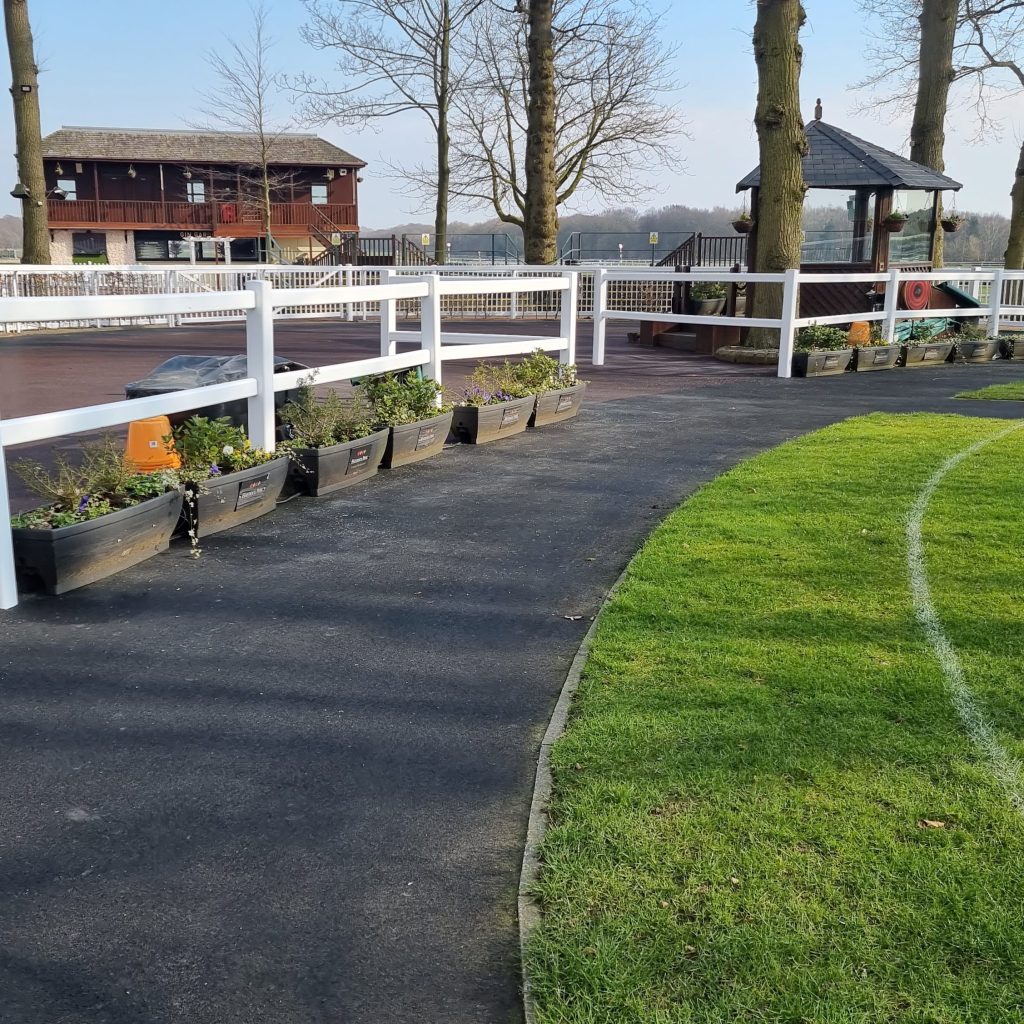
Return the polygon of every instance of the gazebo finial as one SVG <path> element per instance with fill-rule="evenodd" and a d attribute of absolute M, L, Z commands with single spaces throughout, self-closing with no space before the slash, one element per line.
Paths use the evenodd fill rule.
<path fill-rule="evenodd" d="M 823 116 L 823 110 L 821 98 L 816 99 L 816 104 L 814 112 L 814 120 L 821 120 Z"/>

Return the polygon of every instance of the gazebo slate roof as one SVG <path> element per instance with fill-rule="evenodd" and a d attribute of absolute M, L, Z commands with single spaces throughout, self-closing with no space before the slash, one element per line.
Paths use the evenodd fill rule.
<path fill-rule="evenodd" d="M 804 183 L 810 188 L 839 188 L 875 187 L 920 190 L 958 190 L 963 186 L 952 178 L 854 136 L 843 130 L 819 120 L 809 122 L 805 130 L 810 152 L 802 160 Z M 756 167 L 736 185 L 737 193 L 760 185 L 760 167 Z"/>
<path fill-rule="evenodd" d="M 43 156 L 48 159 L 108 160 L 123 161 L 212 164 L 247 164 L 253 162 L 256 136 L 242 132 L 209 132 L 203 131 L 102 128 L 66 126 L 42 138 Z M 297 166 L 336 166 L 365 167 L 366 162 L 312 133 L 283 133 L 272 144 L 271 157 L 273 163 Z"/>

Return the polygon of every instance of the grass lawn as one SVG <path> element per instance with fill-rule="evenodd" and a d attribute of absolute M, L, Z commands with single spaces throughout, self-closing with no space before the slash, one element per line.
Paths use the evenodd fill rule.
<path fill-rule="evenodd" d="M 955 397 L 963 399 L 1014 400 L 1024 400 L 1024 380 L 992 385 L 978 390 L 960 393 Z"/>
<path fill-rule="evenodd" d="M 775 1022 L 942 1024 L 1020 1022 L 1024 1017 L 1024 821 L 964 731 L 934 653 L 914 617 L 906 570 L 905 517 L 917 493 L 948 456 L 1008 426 L 1006 420 L 876 415 L 840 424 L 760 456 L 721 477 L 684 504 L 650 538 L 599 625 L 568 731 L 553 752 L 555 792 L 538 893 L 544 913 L 528 952 L 539 1021 L 581 1024 Z M 950 472 L 934 496 L 924 525 L 931 594 L 972 689 L 1011 754 L 1024 757 L 1024 436 L 1023 429 L 983 449 Z"/>

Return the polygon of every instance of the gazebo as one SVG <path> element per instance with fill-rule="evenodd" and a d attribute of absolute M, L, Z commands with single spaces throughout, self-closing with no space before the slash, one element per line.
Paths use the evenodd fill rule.
<path fill-rule="evenodd" d="M 801 269 L 823 272 L 850 273 L 894 269 L 927 271 L 933 264 L 939 197 L 943 191 L 958 191 L 963 185 L 950 177 L 877 146 L 821 120 L 820 100 L 815 117 L 805 128 L 809 151 L 802 161 L 804 183 L 809 192 L 823 190 L 846 192 L 847 223 L 841 227 L 806 232 L 801 254 Z M 805 285 L 801 290 L 801 315 L 810 316 L 870 309 L 871 296 L 864 284 Z M 749 270 L 756 271 L 756 241 L 760 171 L 758 166 L 736 185 L 737 193 L 750 189 L 753 225 L 747 248 Z M 898 230 L 886 221 L 892 212 L 901 212 L 907 220 Z"/>

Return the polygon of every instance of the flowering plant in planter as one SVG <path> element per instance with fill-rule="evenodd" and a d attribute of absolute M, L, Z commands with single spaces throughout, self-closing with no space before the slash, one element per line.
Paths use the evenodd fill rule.
<path fill-rule="evenodd" d="M 181 528 L 189 537 L 195 557 L 199 555 L 198 538 L 247 522 L 273 508 L 283 486 L 292 452 L 272 453 L 252 445 L 243 428 L 234 426 L 228 418 L 211 419 L 196 415 L 177 426 L 165 440 L 166 447 L 173 449 L 181 460 L 180 476 L 185 483 L 184 494 L 185 502 Z"/>
<path fill-rule="evenodd" d="M 795 342 L 795 350 L 800 351 L 835 351 L 850 347 L 848 333 L 839 328 L 815 323 L 803 328 L 799 332 Z"/>
<path fill-rule="evenodd" d="M 166 445 L 177 453 L 181 460 L 180 477 L 197 482 L 254 467 L 281 457 L 252 445 L 243 428 L 234 426 L 228 418 L 210 419 L 200 416 L 192 416 L 174 430 L 165 440 Z"/>
<path fill-rule="evenodd" d="M 128 508 L 177 488 L 180 479 L 175 471 L 146 474 L 139 473 L 128 460 L 121 444 L 116 438 L 107 436 L 99 441 L 82 445 L 81 461 L 75 465 L 64 452 L 55 452 L 53 471 L 37 461 L 24 459 L 13 462 L 12 468 L 30 490 L 45 502 L 43 506 L 11 517 L 12 526 L 33 529 L 47 528 L 56 529 L 90 521 L 112 512 Z"/>
<path fill-rule="evenodd" d="M 61 594 L 96 581 L 138 563 L 167 548 L 183 505 L 176 471 L 142 474 L 129 462 L 119 440 L 109 437 L 82 447 L 80 463 L 74 465 L 65 453 L 56 453 L 52 471 L 34 460 L 19 460 L 13 467 L 30 489 L 47 503 L 41 507 L 12 517 L 14 555 L 19 578 L 39 584 L 49 593 Z"/>

